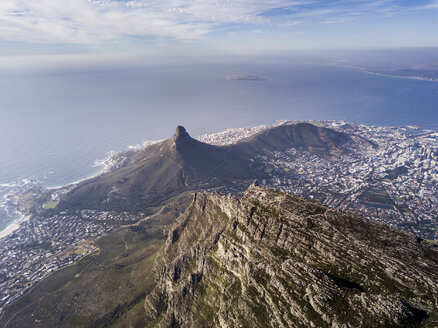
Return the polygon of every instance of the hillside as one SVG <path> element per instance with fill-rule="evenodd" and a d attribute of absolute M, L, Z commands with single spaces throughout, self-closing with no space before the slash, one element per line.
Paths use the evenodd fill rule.
<path fill-rule="evenodd" d="M 198 194 L 185 212 L 172 227 L 162 253 L 157 258 L 155 271 L 158 283 L 155 289 L 147 296 L 145 304 L 147 327 L 382 327 L 436 327 L 438 323 L 438 247 L 412 235 L 397 231 L 389 227 L 373 223 L 353 214 L 339 212 L 301 198 L 252 185 L 241 199 L 215 194 Z"/>
<path fill-rule="evenodd" d="M 110 323 L 114 323 L 120 315 L 129 312 L 130 325 L 122 324 L 118 327 L 144 327 L 145 319 L 143 308 L 145 295 L 155 287 L 155 280 L 153 276 L 154 260 L 166 240 L 162 230 L 174 221 L 185 210 L 194 196 L 190 194 L 182 194 L 161 207 L 159 211 L 135 224 L 127 225 L 97 239 L 95 245 L 98 250 L 72 264 L 55 271 L 38 283 L 26 293 L 7 307 L 0 314 L 0 328 L 57 328 L 66 327 L 70 328 L 79 327 L 98 328 L 109 327 Z"/>
<path fill-rule="evenodd" d="M 126 211 L 137 211 L 155 205 L 180 193 L 189 190 L 197 190 L 227 185 L 231 186 L 258 178 L 263 178 L 267 176 L 264 165 L 256 159 L 256 155 L 270 155 L 277 150 L 283 150 L 293 147 L 305 147 L 311 150 L 328 153 L 333 149 L 341 147 L 352 140 L 348 135 L 305 123 L 279 126 L 262 132 L 233 145 L 221 146 L 216 146 L 200 142 L 190 136 L 183 127 L 178 126 L 173 137 L 136 152 L 131 152 L 121 155 L 120 165 L 109 172 L 81 183 L 70 192 L 61 202 L 58 206 L 59 210 L 70 208 L 84 208 Z"/>
<path fill-rule="evenodd" d="M 246 153 L 255 154 L 270 154 L 274 151 L 283 151 L 293 147 L 300 147 L 323 153 L 327 153 L 332 149 L 340 147 L 353 140 L 349 135 L 326 128 L 313 125 L 309 123 L 299 123 L 297 124 L 291 124 L 281 125 L 261 132 L 253 136 L 241 140 L 235 147 Z"/>
<path fill-rule="evenodd" d="M 368 221 L 354 214 L 340 212 L 323 206 L 318 203 L 253 184 L 240 199 L 215 193 L 185 194 L 170 201 L 159 212 L 134 224 L 123 227 L 96 240 L 99 250 L 71 265 L 54 272 L 5 309 L 0 318 L 0 327 L 42 327 L 289 327 L 436 327 L 438 322 L 438 251 L 436 246 L 415 236 Z"/>
<path fill-rule="evenodd" d="M 236 151 L 230 147 L 222 147 L 206 144 L 191 138 L 183 127 L 177 127 L 174 136 L 168 139 L 131 154 L 122 166 L 105 174 L 84 182 L 68 194 L 67 198 L 59 205 L 59 209 L 68 208 L 89 208 L 123 210 L 138 210 L 148 206 L 155 205 L 186 190 L 203 188 L 232 183 L 236 180 L 244 180 L 262 176 L 263 172 L 258 171 L 254 164 L 251 168 L 252 162 L 247 156 Z"/>

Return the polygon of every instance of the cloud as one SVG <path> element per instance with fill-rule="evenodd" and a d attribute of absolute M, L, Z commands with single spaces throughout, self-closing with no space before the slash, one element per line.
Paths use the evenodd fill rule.
<path fill-rule="evenodd" d="M 206 22 L 198 22 L 187 20 L 183 14 L 173 11 L 171 7 L 160 6 L 161 8 L 154 5 L 150 6 L 136 2 L 69 0 L 3 0 L 0 4 L 0 39 L 8 41 L 20 41 L 36 43 L 94 43 L 148 35 L 160 37 L 170 37 L 182 39 L 192 39 L 201 37 L 209 30 L 210 24 Z"/>
<path fill-rule="evenodd" d="M 0 5 L 0 40 L 17 42 L 48 43 L 95 43 L 130 38 L 148 36 L 181 39 L 198 39 L 210 31 L 219 24 L 234 23 L 244 23 L 263 24 L 269 20 L 258 15 L 274 7 L 297 5 L 308 3 L 304 1 L 271 0 L 263 1 L 245 0 L 241 1 L 223 0 L 147 0 L 128 1 L 106 0 L 1 0 Z"/>
<path fill-rule="evenodd" d="M 418 5 L 413 8 L 416 10 L 425 10 L 434 9 L 438 9 L 438 1 L 436 0 L 429 3 L 421 4 L 423 5 Z"/>
<path fill-rule="evenodd" d="M 425 2 L 421 5 L 407 7 L 406 1 L 386 0 L 367 1 L 362 0 L 249 0 L 77 0 L 0 0 L 0 41 L 45 44 L 97 44 L 142 38 L 192 40 L 200 39 L 221 25 L 243 24 L 293 26 L 301 22 L 341 22 L 347 19 L 370 15 L 392 15 L 408 10 L 426 10 L 438 7 L 438 1 Z"/>

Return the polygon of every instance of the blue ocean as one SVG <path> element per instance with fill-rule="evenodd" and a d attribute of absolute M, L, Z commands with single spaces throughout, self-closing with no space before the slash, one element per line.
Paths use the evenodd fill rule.
<path fill-rule="evenodd" d="M 241 60 L 224 63 L 144 64 L 136 66 L 105 68 L 79 68 L 24 71 L 0 75 L 0 231 L 18 216 L 4 204 L 5 199 L 19 186 L 35 184 L 48 187 L 65 184 L 93 175 L 101 169 L 95 162 L 104 159 L 112 151 L 118 151 L 145 141 L 163 139 L 172 135 L 177 125 L 184 125 L 192 137 L 229 128 L 269 124 L 279 120 L 343 120 L 374 125 L 417 125 L 427 129 L 438 129 L 438 82 L 433 82 L 374 75 L 354 69 L 330 65 L 298 64 L 285 61 L 261 60 L 250 63 Z M 233 80 L 229 77 L 240 74 L 250 74 L 266 78 L 258 81 Z"/>

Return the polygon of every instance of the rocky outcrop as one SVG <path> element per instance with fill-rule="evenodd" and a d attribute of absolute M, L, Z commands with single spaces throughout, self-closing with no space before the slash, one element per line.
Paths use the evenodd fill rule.
<path fill-rule="evenodd" d="M 145 309 L 150 327 L 418 327 L 436 327 L 438 323 L 438 253 L 436 246 L 414 236 L 368 221 L 354 214 L 339 212 L 310 201 L 287 194 L 263 188 L 253 184 L 241 199 L 215 194 L 197 194 L 192 203 L 171 229 L 165 246 L 156 264 L 157 286 L 146 298 Z"/>

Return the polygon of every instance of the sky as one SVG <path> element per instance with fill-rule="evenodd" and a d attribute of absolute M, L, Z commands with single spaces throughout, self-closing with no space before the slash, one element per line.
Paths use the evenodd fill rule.
<path fill-rule="evenodd" d="M 68 55 L 106 53 L 196 54 L 220 53 L 243 54 L 262 54 L 307 49 L 360 49 L 414 47 L 438 47 L 438 0 L 242 0 L 48 0 L 0 0 L 0 56 L 18 56 L 63 54 Z"/>

